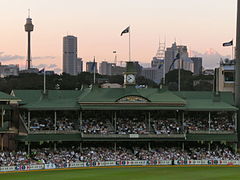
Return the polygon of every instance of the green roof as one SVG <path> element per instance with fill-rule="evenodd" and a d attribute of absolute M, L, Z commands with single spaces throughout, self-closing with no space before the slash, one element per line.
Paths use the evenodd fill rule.
<path fill-rule="evenodd" d="M 13 96 L 12 96 L 0 91 L 0 101 L 11 101 L 12 100 L 19 101 L 21 100 L 17 98 Z"/>
<path fill-rule="evenodd" d="M 151 88 L 146 88 L 138 89 L 133 87 L 121 88 L 101 88 L 94 86 L 91 87 L 80 90 L 51 90 L 47 91 L 47 95 L 43 95 L 42 90 L 14 90 L 13 93 L 16 97 L 22 99 L 21 108 L 32 110 L 76 110 L 80 109 L 87 110 L 174 110 L 197 111 L 235 111 L 238 109 L 234 106 L 233 93 L 221 93 L 217 95 L 210 91 L 206 92 L 192 91 L 172 92 L 165 89 Z"/>
<path fill-rule="evenodd" d="M 80 108 L 78 103 L 77 102 L 77 98 L 81 92 L 80 91 L 72 90 L 48 90 L 46 95 L 43 94 L 41 90 L 13 90 L 13 94 L 23 100 L 21 104 L 22 105 L 21 107 L 26 109 L 33 110 L 76 110 Z"/>
<path fill-rule="evenodd" d="M 186 101 L 167 90 L 162 90 L 155 88 L 156 89 L 151 88 L 137 89 L 133 87 L 121 88 L 103 88 L 93 87 L 91 88 L 86 88 L 83 92 L 79 97 L 78 101 L 82 109 L 113 109 L 111 110 L 118 109 L 140 110 L 146 109 L 144 110 L 171 109 L 179 109 L 186 105 Z M 120 100 L 126 97 L 140 97 L 143 101 L 146 100 L 146 102 L 126 102 L 128 101 L 121 102 Z"/>
<path fill-rule="evenodd" d="M 173 93 L 182 98 L 186 100 L 187 103 L 186 108 L 189 111 L 210 111 L 208 110 L 215 111 L 235 111 L 239 109 L 235 107 L 234 104 L 233 94 L 230 92 L 222 92 L 217 95 L 213 94 L 215 93 L 211 91 L 182 91 L 180 92 L 173 92 Z"/>

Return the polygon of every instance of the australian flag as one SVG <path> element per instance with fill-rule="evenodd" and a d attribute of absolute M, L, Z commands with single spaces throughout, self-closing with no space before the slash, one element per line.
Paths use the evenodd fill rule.
<path fill-rule="evenodd" d="M 233 46 L 233 40 L 229 41 L 231 42 L 227 42 L 223 43 L 223 45 L 224 47 L 229 46 Z"/>
<path fill-rule="evenodd" d="M 44 73 L 45 69 L 44 67 L 43 69 L 39 70 L 38 74 L 39 73 L 40 74 Z"/>
<path fill-rule="evenodd" d="M 178 52 L 175 58 L 174 58 L 172 63 L 169 69 L 169 72 L 171 70 L 175 62 L 175 61 L 180 59 L 180 53 Z"/>
<path fill-rule="evenodd" d="M 94 58 L 91 68 L 91 71 L 94 71 L 95 65 L 96 64 L 95 61 L 95 55 Z"/>
<path fill-rule="evenodd" d="M 121 36 L 126 33 L 129 33 L 130 27 L 129 25 L 126 29 L 121 32 Z"/>

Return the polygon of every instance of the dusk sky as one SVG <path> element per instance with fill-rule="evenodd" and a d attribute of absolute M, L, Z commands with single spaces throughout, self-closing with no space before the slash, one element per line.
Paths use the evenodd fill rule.
<path fill-rule="evenodd" d="M 0 61 L 4 64 L 18 64 L 24 68 L 26 64 L 27 40 L 27 35 L 24 30 L 24 26 L 28 12 L 28 8 L 30 8 L 34 26 L 34 31 L 32 34 L 32 48 L 33 66 L 40 67 L 46 64 L 49 69 L 54 69 L 58 71 L 62 68 L 62 40 L 65 35 L 73 35 L 78 37 L 78 56 L 83 58 L 84 62 L 92 60 L 96 55 L 96 61 L 100 62 L 105 60 L 113 63 L 113 50 L 117 50 L 119 62 L 128 60 L 128 35 L 120 36 L 121 31 L 125 29 L 128 25 L 131 25 L 132 49 L 132 59 L 137 60 L 143 63 L 150 63 L 151 59 L 156 53 L 158 46 L 159 36 L 162 41 L 166 35 L 167 47 L 171 45 L 175 39 L 179 45 L 186 45 L 198 55 L 204 54 L 204 67 L 213 67 L 218 65 L 219 57 L 224 56 L 231 55 L 231 48 L 227 47 L 222 47 L 222 43 L 230 40 L 235 37 L 236 8 L 237 4 L 236 0 L 132 0 L 38 0 L 0 0 L 0 19 L 1 25 L 0 32 Z M 205 53 L 210 51 L 215 54 L 210 57 Z"/>

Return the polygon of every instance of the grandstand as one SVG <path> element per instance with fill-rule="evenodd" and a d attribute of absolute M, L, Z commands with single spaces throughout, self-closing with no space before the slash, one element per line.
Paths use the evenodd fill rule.
<path fill-rule="evenodd" d="M 190 91 L 172 92 L 163 87 L 155 88 L 135 88 L 135 70 L 132 62 L 128 62 L 125 74 L 125 88 L 101 88 L 95 85 L 83 87 L 79 90 L 49 90 L 45 93 L 41 90 L 13 90 L 10 96 L 0 92 L 1 122 L 0 130 L 1 138 L 1 146 L 0 161 L 4 166 L 27 164 L 52 164 L 59 165 L 78 162 L 133 161 L 143 160 L 152 161 L 158 161 L 187 160 L 240 160 L 240 156 L 237 152 L 238 135 L 237 130 L 237 112 L 238 108 L 234 106 L 233 94 L 229 92 L 204 92 Z"/>

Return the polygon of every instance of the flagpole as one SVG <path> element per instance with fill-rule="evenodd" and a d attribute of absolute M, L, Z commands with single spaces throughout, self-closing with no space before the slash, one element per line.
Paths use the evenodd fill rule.
<path fill-rule="evenodd" d="M 181 84 L 180 79 L 181 81 L 180 75 L 181 75 L 180 71 L 181 61 L 181 56 L 179 51 L 179 60 L 178 73 L 178 91 L 180 92 L 181 91 L 180 87 L 181 89 L 181 85 L 180 82 Z"/>
<path fill-rule="evenodd" d="M 95 73 L 96 68 L 95 57 L 94 55 L 94 73 L 93 71 L 94 75 L 94 80 L 93 84 L 95 85 L 96 81 L 96 71 Z"/>
<path fill-rule="evenodd" d="M 130 25 L 129 28 L 129 61 L 131 61 L 131 38 L 130 31 L 131 33 Z"/>
<path fill-rule="evenodd" d="M 44 70 L 44 94 L 46 94 L 46 80 L 45 67 Z"/>
<path fill-rule="evenodd" d="M 1 124 L 2 129 L 4 125 L 4 118 L 3 109 L 3 105 L 2 107 L 2 111 L 1 118 L 2 121 Z"/>
<path fill-rule="evenodd" d="M 232 61 L 234 58 L 234 40 L 232 40 L 233 44 L 232 45 L 232 59 L 231 57 Z"/>

